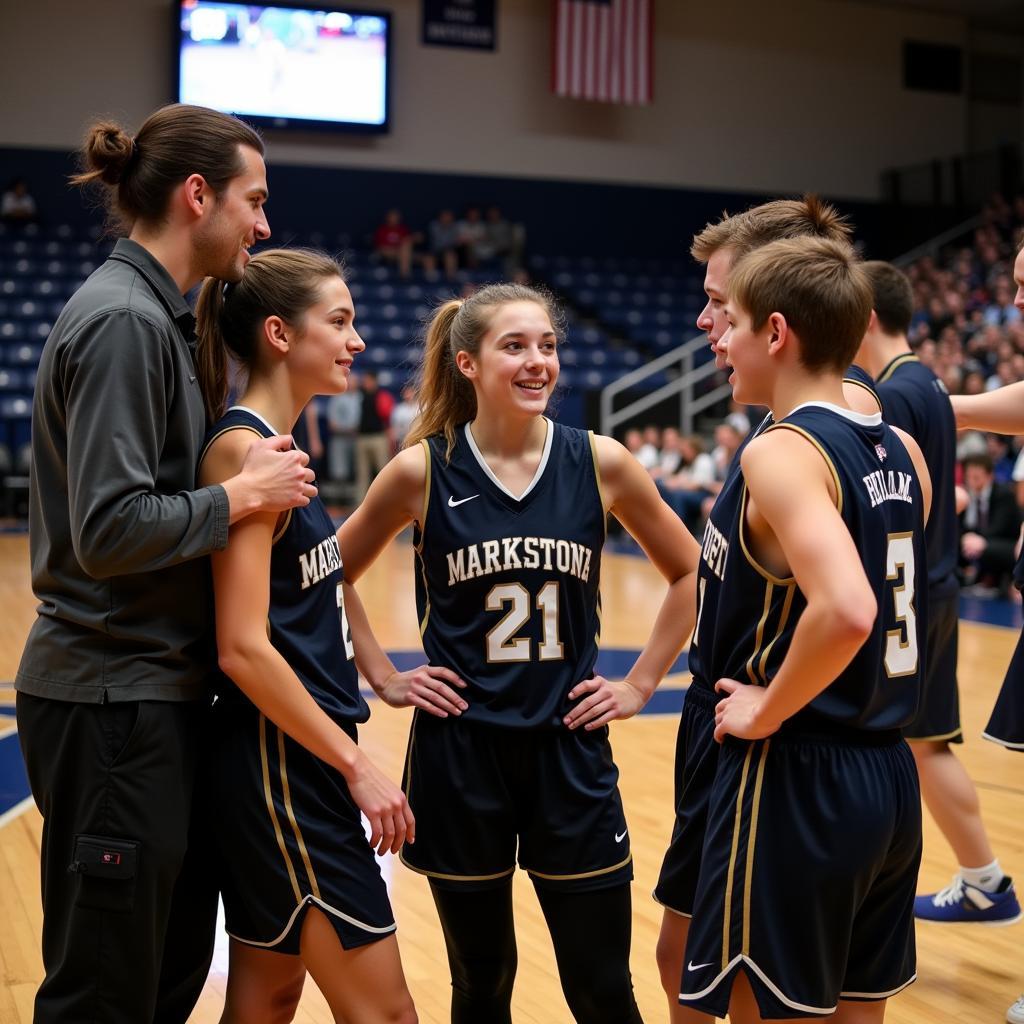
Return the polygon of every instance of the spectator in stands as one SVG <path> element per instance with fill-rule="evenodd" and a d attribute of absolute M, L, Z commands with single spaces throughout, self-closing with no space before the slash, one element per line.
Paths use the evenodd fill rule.
<path fill-rule="evenodd" d="M 486 257 L 489 251 L 486 240 L 487 229 L 478 206 L 469 206 L 465 211 L 463 218 L 458 223 L 459 248 L 462 264 L 469 268 L 477 268 Z"/>
<path fill-rule="evenodd" d="M 637 428 L 630 428 L 625 431 L 623 438 L 623 444 L 633 457 L 638 459 L 638 455 L 643 445 L 643 435 L 641 430 Z"/>
<path fill-rule="evenodd" d="M 446 276 L 450 280 L 454 278 L 458 268 L 458 253 L 460 241 L 459 226 L 455 219 L 454 214 L 450 209 L 444 209 L 428 224 L 428 251 L 424 258 L 424 266 L 429 271 L 435 270 L 439 262 Z"/>
<path fill-rule="evenodd" d="M 715 463 L 711 456 L 705 452 L 702 439 L 694 435 L 679 438 L 680 464 L 673 473 L 659 480 L 657 486 L 665 501 L 680 517 L 692 533 L 696 534 L 703 502 L 712 495 L 712 487 L 715 481 Z"/>
<path fill-rule="evenodd" d="M 656 426 L 648 425 L 644 428 L 642 437 L 643 443 L 635 454 L 638 462 L 650 472 L 660 463 L 660 432 Z"/>
<path fill-rule="evenodd" d="M 667 427 L 662 430 L 658 464 L 649 470 L 651 476 L 656 480 L 666 478 L 677 472 L 683 464 L 683 453 L 680 432 L 675 427 Z"/>
<path fill-rule="evenodd" d="M 715 446 L 711 452 L 715 470 L 715 479 L 720 482 L 724 480 L 730 465 L 744 438 L 749 431 L 749 422 L 746 431 L 741 430 L 742 426 L 731 415 L 724 422 L 716 426 L 714 433 Z"/>
<path fill-rule="evenodd" d="M 374 251 L 378 257 L 397 266 L 400 276 L 404 278 L 410 276 L 413 256 L 414 238 L 412 231 L 403 221 L 400 210 L 393 208 L 388 210 L 383 221 L 376 230 L 374 236 Z"/>
<path fill-rule="evenodd" d="M 351 372 L 347 391 L 330 397 L 327 402 L 327 420 L 330 433 L 328 444 L 328 476 L 333 481 L 347 483 L 353 480 L 355 463 L 355 441 L 359 427 L 362 394 L 358 374 Z"/>
<path fill-rule="evenodd" d="M 36 203 L 29 191 L 27 182 L 24 178 L 18 177 L 12 180 L 0 199 L 0 217 L 5 223 L 13 225 L 22 225 L 36 223 L 38 219 L 38 212 Z"/>
<path fill-rule="evenodd" d="M 731 424 L 743 438 L 750 432 L 751 426 L 751 419 L 749 411 L 749 407 L 742 405 L 731 398 L 729 408 L 730 410 L 726 417 L 726 422 Z M 757 417 L 758 421 L 763 418 L 764 413 L 762 412 Z"/>
<path fill-rule="evenodd" d="M 395 450 L 401 449 L 405 438 L 412 424 L 420 412 L 416 397 L 416 390 L 414 384 L 405 384 L 400 394 L 400 400 L 393 408 L 390 421 L 392 439 Z"/>
<path fill-rule="evenodd" d="M 355 440 L 356 479 L 355 494 L 355 504 L 361 503 L 373 479 L 389 460 L 394 452 L 390 423 L 395 401 L 390 393 L 379 388 L 376 374 L 367 370 L 361 376 L 359 430 Z"/>
<path fill-rule="evenodd" d="M 500 262 L 507 278 L 514 270 L 522 261 L 522 233 L 519 226 L 513 224 L 504 217 L 499 207 L 493 205 L 486 209 L 484 247 L 478 247 L 478 253 L 482 262 Z"/>
<path fill-rule="evenodd" d="M 1021 516 L 1012 487 L 994 481 L 992 459 L 987 453 L 970 456 L 964 460 L 964 484 L 968 494 L 968 505 L 961 517 L 961 565 L 964 584 L 975 588 L 975 593 L 996 593 L 1005 591 L 1015 561 L 1014 550 L 1021 524 Z"/>
<path fill-rule="evenodd" d="M 1008 483 L 1012 480 L 1015 463 L 1015 454 L 1011 446 L 1011 438 L 1001 434 L 987 433 L 986 437 L 987 451 L 992 461 L 993 467 L 993 479 L 999 483 Z"/>
<path fill-rule="evenodd" d="M 286 436 L 254 440 L 240 473 L 219 485 L 196 489 L 197 464 L 208 421 L 194 366 L 194 318 L 183 296 L 205 276 L 236 283 L 243 277 L 250 247 L 270 234 L 263 207 L 267 192 L 262 140 L 247 125 L 220 112 L 177 103 L 154 112 L 133 137 L 113 122 L 92 125 L 75 185 L 106 187 L 110 218 L 124 230 L 108 259 L 69 300 L 46 342 L 36 381 L 32 440 L 30 544 L 38 612 L 23 653 L 16 681 L 18 733 L 34 798 L 42 814 L 43 981 L 36 996 L 34 1021 L 185 1021 L 199 996 L 212 956 L 217 902 L 210 847 L 192 804 L 216 663 L 208 554 L 226 545 L 229 525 L 254 512 L 280 512 L 307 504 L 316 493 L 305 459 Z"/>

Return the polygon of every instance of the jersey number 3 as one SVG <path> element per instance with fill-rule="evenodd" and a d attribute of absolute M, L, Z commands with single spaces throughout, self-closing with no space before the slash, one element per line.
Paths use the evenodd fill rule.
<path fill-rule="evenodd" d="M 530 618 L 530 594 L 523 585 L 515 583 L 497 585 L 489 592 L 485 600 L 486 611 L 501 611 L 508 608 L 504 615 L 486 635 L 486 652 L 488 663 L 531 661 L 531 638 L 514 635 Z M 564 646 L 559 640 L 559 591 L 557 582 L 549 581 L 538 592 L 535 603 L 542 616 L 542 639 L 538 646 L 537 659 L 542 661 L 562 659 Z"/>
<path fill-rule="evenodd" d="M 887 675 L 891 678 L 909 675 L 917 671 L 919 658 L 915 603 L 915 563 L 912 534 L 889 534 L 887 549 L 887 580 L 896 583 L 892 588 L 896 629 L 887 631 L 884 662 Z"/>

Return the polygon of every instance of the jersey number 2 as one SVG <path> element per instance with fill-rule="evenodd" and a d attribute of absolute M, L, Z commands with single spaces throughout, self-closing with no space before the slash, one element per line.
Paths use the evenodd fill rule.
<path fill-rule="evenodd" d="M 914 607 L 915 585 L 915 563 L 912 534 L 889 534 L 887 549 L 887 581 L 903 581 L 893 586 L 892 591 L 897 629 L 887 631 L 884 662 L 887 675 L 892 678 L 913 674 L 918 668 L 918 650 L 916 612 Z"/>
<path fill-rule="evenodd" d="M 509 606 L 505 614 L 486 636 L 487 662 L 523 662 L 531 660 L 531 638 L 513 635 L 528 621 L 530 614 L 530 594 L 523 585 L 516 583 L 496 585 L 487 595 L 485 605 L 487 611 L 501 611 Z M 538 592 L 535 603 L 542 616 L 542 640 L 538 647 L 537 658 L 542 661 L 562 659 L 563 646 L 558 637 L 559 613 L 559 593 L 557 581 L 549 581 Z"/>
<path fill-rule="evenodd" d="M 354 649 L 351 630 L 345 609 L 342 584 L 338 584 L 336 590 L 336 599 L 340 624 L 341 634 L 344 645 L 347 660 L 352 660 L 354 657 Z"/>

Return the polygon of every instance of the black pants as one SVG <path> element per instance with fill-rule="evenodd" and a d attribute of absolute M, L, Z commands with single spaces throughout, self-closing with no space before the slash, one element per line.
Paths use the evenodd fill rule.
<path fill-rule="evenodd" d="M 552 938 L 561 985 L 573 1019 L 581 1024 L 643 1024 L 634 996 L 629 966 L 631 927 L 631 893 L 628 881 L 605 889 L 566 891 L 534 885 Z M 481 890 L 461 891 L 430 885 L 440 919 L 452 975 L 452 1024 L 511 1024 L 511 1000 L 518 960 L 512 910 L 512 879 L 507 877 L 499 886 Z"/>
<path fill-rule="evenodd" d="M 33 796 L 44 818 L 41 855 L 44 979 L 36 996 L 34 1024 L 184 1024 L 197 1000 L 209 968 L 216 917 L 215 871 L 204 863 L 209 846 L 189 830 L 201 828 L 192 818 L 193 790 L 207 710 L 205 703 L 135 702 L 87 705 L 17 694 L 19 736 Z"/>

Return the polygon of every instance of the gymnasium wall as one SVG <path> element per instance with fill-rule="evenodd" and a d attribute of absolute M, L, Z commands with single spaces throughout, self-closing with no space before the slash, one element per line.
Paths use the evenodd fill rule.
<path fill-rule="evenodd" d="M 491 54 L 422 46 L 419 41 L 421 0 L 364 0 L 395 12 L 393 133 L 383 138 L 307 135 L 270 137 L 269 159 L 274 164 L 600 182 L 729 192 L 776 193 L 815 189 L 830 195 L 869 200 L 877 197 L 881 170 L 964 151 L 967 117 L 964 98 L 906 91 L 901 86 L 901 46 L 904 38 L 962 45 L 968 40 L 964 19 L 843 0 L 656 0 L 656 101 L 649 108 L 624 108 L 554 98 L 549 92 L 550 0 L 499 0 L 498 52 Z M 108 112 L 136 125 L 148 111 L 168 100 L 171 80 L 170 5 L 166 0 L 32 0 L 5 5 L 0 47 L 0 146 L 67 150 L 75 145 L 89 116 Z"/>

